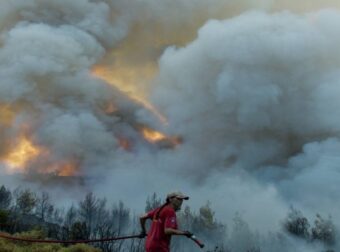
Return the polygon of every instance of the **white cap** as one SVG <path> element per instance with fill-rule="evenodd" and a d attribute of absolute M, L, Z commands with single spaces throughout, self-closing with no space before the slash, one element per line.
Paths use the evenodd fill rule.
<path fill-rule="evenodd" d="M 189 198 L 188 196 L 183 194 L 182 192 L 176 191 L 177 192 L 172 192 L 167 195 L 166 199 L 177 198 L 185 200 L 188 200 Z"/>

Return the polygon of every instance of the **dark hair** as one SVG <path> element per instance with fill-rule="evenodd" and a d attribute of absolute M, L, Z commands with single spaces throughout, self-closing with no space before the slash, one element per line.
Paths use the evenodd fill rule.
<path fill-rule="evenodd" d="M 161 206 L 157 212 L 156 215 L 155 219 L 157 219 L 155 220 L 159 219 L 159 216 L 161 212 L 164 208 L 166 206 L 170 203 L 170 198 L 167 198 L 165 203 L 162 205 Z"/>

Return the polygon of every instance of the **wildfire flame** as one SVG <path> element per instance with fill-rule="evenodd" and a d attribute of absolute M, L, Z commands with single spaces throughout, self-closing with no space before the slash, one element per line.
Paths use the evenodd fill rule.
<path fill-rule="evenodd" d="M 92 69 L 92 74 L 97 77 L 114 86 L 118 89 L 133 101 L 142 106 L 149 111 L 155 115 L 163 124 L 167 124 L 167 118 L 163 115 L 146 99 L 146 95 L 141 93 L 137 88 L 132 85 L 127 85 L 127 83 L 122 79 L 121 79 L 113 74 L 109 69 L 104 66 L 96 66 L 96 67 Z"/>
<path fill-rule="evenodd" d="M 5 158 L 4 162 L 6 163 L 9 168 L 9 172 L 25 171 L 24 170 L 28 163 L 40 154 L 40 152 L 39 148 L 33 145 L 31 141 L 27 138 L 26 137 L 22 137 L 19 141 L 17 146 L 15 147 L 13 151 L 9 153 L 9 155 Z"/>
<path fill-rule="evenodd" d="M 118 110 L 114 103 L 112 102 L 111 102 L 105 107 L 104 112 L 107 114 L 111 114 L 117 112 L 115 111 L 119 111 Z"/>
<path fill-rule="evenodd" d="M 42 173 L 54 174 L 58 176 L 63 177 L 74 176 L 79 174 L 79 166 L 78 162 L 74 161 L 64 161 L 60 162 L 56 162 L 56 163 L 49 166 L 42 171 Z"/>
<path fill-rule="evenodd" d="M 167 139 L 167 136 L 166 136 L 160 132 L 153 130 L 149 128 L 143 128 L 142 131 L 142 133 L 145 139 L 152 143 L 154 143 Z"/>
<path fill-rule="evenodd" d="M 31 140 L 26 136 L 22 136 L 18 141 L 18 142 L 9 153 L 6 157 L 2 158 L 2 162 L 7 165 L 7 173 L 25 173 L 30 166 L 31 165 L 35 166 L 35 171 L 44 174 L 54 174 L 58 176 L 73 176 L 78 174 L 79 167 L 75 161 L 64 161 L 54 162 L 50 165 L 51 161 L 48 161 L 51 154 L 47 149 L 33 144 Z M 42 160 L 46 160 L 46 162 L 42 162 L 42 164 L 36 164 L 35 162 L 38 157 Z"/>
<path fill-rule="evenodd" d="M 0 157 L 0 161 L 6 165 L 7 173 L 26 173 L 30 170 L 43 174 L 54 174 L 58 176 L 73 176 L 79 174 L 80 161 L 76 159 L 67 160 L 55 160 L 49 149 L 44 146 L 36 145 L 32 140 L 27 133 L 31 130 L 29 126 L 23 125 L 21 134 L 6 156 Z M 146 99 L 146 95 L 131 86 L 126 85 L 124 78 L 115 77 L 111 71 L 106 66 L 98 66 L 93 69 L 92 73 L 97 77 L 116 87 L 129 98 L 154 114 L 163 124 L 167 124 L 167 119 Z M 138 125 L 136 129 L 146 141 L 159 147 L 164 148 L 173 148 L 181 143 L 181 138 L 168 136 L 160 132 L 143 125 L 141 126 Z M 0 104 L 0 125 L 2 125 L 10 127 L 16 115 L 16 109 L 9 106 Z M 120 147 L 127 151 L 131 151 L 132 147 L 132 141 L 124 137 L 117 137 Z M 111 102 L 105 106 L 104 111 L 108 114 L 115 113 L 118 109 L 115 103 Z"/>
<path fill-rule="evenodd" d="M 76 168 L 72 163 L 68 163 L 70 164 L 67 164 L 62 167 L 61 168 L 58 174 L 58 176 L 64 177 L 73 176 L 77 174 L 76 169 Z"/>
<path fill-rule="evenodd" d="M 118 142 L 119 142 L 119 146 L 123 149 L 127 151 L 131 151 L 132 147 L 130 141 L 128 139 L 121 136 L 117 136 Z"/>
<path fill-rule="evenodd" d="M 173 148 L 180 144 L 182 141 L 181 137 L 175 136 L 176 137 L 171 137 L 164 134 L 158 131 L 157 131 L 145 126 L 144 126 L 140 128 L 140 131 L 144 138 L 144 139 L 153 144 L 163 144 L 169 147 Z"/>

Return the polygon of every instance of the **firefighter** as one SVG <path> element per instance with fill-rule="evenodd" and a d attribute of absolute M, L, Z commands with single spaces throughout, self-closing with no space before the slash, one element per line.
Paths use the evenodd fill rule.
<path fill-rule="evenodd" d="M 166 198 L 166 202 L 160 207 L 153 210 L 140 217 L 140 222 L 142 230 L 140 238 L 146 237 L 146 220 L 151 218 L 152 222 L 151 227 L 147 235 L 145 246 L 147 252 L 170 252 L 170 243 L 172 235 L 182 235 L 189 238 L 193 235 L 188 231 L 182 231 L 178 229 L 176 216 L 176 212 L 180 210 L 184 199 L 188 201 L 189 197 L 180 192 L 173 192 L 168 194 Z"/>

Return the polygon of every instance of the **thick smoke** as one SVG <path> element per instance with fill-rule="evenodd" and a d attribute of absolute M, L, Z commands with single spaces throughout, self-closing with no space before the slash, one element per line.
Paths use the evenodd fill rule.
<path fill-rule="evenodd" d="M 340 40 L 340 13 L 335 10 L 317 11 L 321 7 L 336 7 L 337 2 L 311 1 L 306 6 L 294 5 L 286 1 L 229 1 L 223 0 L 167 1 L 110 1 L 10 0 L 1 4 L 0 15 L 0 138 L 3 144 L 0 148 L 0 156 L 3 160 L 16 145 L 17 139 L 24 135 L 48 152 L 28 165 L 30 176 L 39 180 L 38 173 L 55 163 L 72 162 L 86 181 L 83 189 L 75 188 L 69 197 L 74 198 L 81 191 L 91 190 L 112 200 L 122 199 L 138 212 L 143 210 L 145 198 L 156 190 L 163 197 L 169 190 L 180 189 L 191 195 L 190 205 L 196 208 L 209 200 L 216 211 L 217 217 L 228 222 L 236 212 L 240 212 L 250 226 L 262 232 L 275 231 L 291 205 L 297 206 L 310 216 L 316 213 L 331 214 L 336 224 L 340 225 L 339 203 L 335 200 L 340 191 L 338 173 L 340 142 L 339 137 L 340 54 L 338 48 Z M 132 85 L 146 96 L 168 118 L 168 124 L 161 124 L 153 114 L 131 101 L 117 89 L 94 76 L 90 70 L 97 65 L 109 69 L 114 77 L 125 85 Z M 143 124 L 183 138 L 183 143 L 173 150 L 147 145 L 140 138 L 135 125 Z M 124 150 L 119 144 L 119 135 L 133 140 L 133 151 Z M 107 115 L 102 111 L 109 103 L 114 103 L 119 109 L 119 114 Z M 16 179 L 6 179 L 2 182 L 16 186 Z M 297 247 L 295 251 L 312 251 L 311 248 Z M 267 244 L 266 251 L 280 251 Z M 3 162 L 1 174 L 7 169 Z"/>
<path fill-rule="evenodd" d="M 177 131 L 186 136 L 188 142 L 219 149 L 211 153 L 220 153 L 233 165 L 239 165 L 250 169 L 270 163 L 285 163 L 288 158 L 301 152 L 303 145 L 309 142 L 335 137 L 339 131 L 338 112 L 337 108 L 339 54 L 336 48 L 339 41 L 339 27 L 337 23 L 339 16 L 338 12 L 325 11 L 300 17 L 287 13 L 270 15 L 262 13 L 248 13 L 229 21 L 210 21 L 199 31 L 198 38 L 184 49 L 167 48 L 160 61 L 159 85 L 154 94 L 154 101 L 168 116 Z"/>
<path fill-rule="evenodd" d="M 216 20 L 210 21 L 200 29 L 197 39 L 187 46 L 179 49 L 172 47 L 167 49 L 160 60 L 160 73 L 157 81 L 158 85 L 153 97 L 155 102 L 168 116 L 174 131 L 179 132 L 187 139 L 184 148 L 196 147 L 191 149 L 197 159 L 203 156 L 204 164 L 201 170 L 197 172 L 198 165 L 194 168 L 197 174 L 208 175 L 213 169 L 230 170 L 245 169 L 256 175 L 278 181 L 289 180 L 311 167 L 307 160 L 310 155 L 316 160 L 325 152 L 332 157 L 336 153 L 337 139 L 340 125 L 338 120 L 339 70 L 340 56 L 337 49 L 340 37 L 339 13 L 335 11 L 322 11 L 301 16 L 289 13 L 269 14 L 258 12 L 247 13 L 231 20 L 221 21 Z"/>
<path fill-rule="evenodd" d="M 266 221 L 255 217 L 267 212 L 270 207 L 272 215 L 276 207 L 291 204 L 300 206 L 311 214 L 316 211 L 332 214 L 339 221 L 335 199 L 339 189 L 338 169 L 339 133 L 339 71 L 340 55 L 337 49 L 340 37 L 339 11 L 321 11 L 300 16 L 289 13 L 268 14 L 260 12 L 250 12 L 233 19 L 224 21 L 214 20 L 208 22 L 200 29 L 196 40 L 182 48 L 169 47 L 160 59 L 160 72 L 157 82 L 158 86 L 154 93 L 154 101 L 168 116 L 172 126 L 169 130 L 178 132 L 187 138 L 183 148 L 192 158 L 181 163 L 182 169 L 207 178 L 212 172 L 228 174 L 229 178 L 215 190 L 215 196 L 220 189 L 226 200 L 221 203 L 227 205 L 230 199 L 234 205 L 244 200 L 245 206 L 239 206 L 251 220 L 259 221 L 256 226 L 263 226 Z M 245 186 L 236 185 L 229 188 L 231 176 L 241 170 L 247 170 L 260 184 L 268 186 L 256 193 L 251 179 L 243 177 Z M 240 193 L 235 201 L 233 191 Z M 250 193 L 242 192 L 244 188 L 250 189 Z"/>

